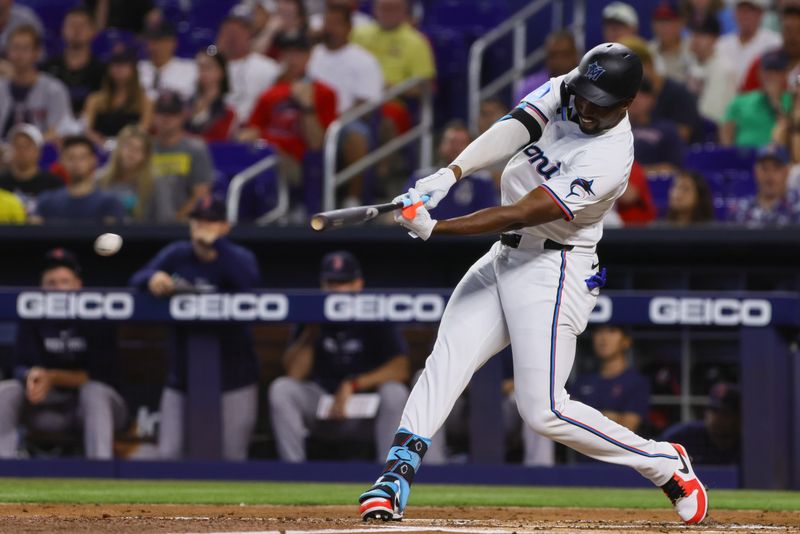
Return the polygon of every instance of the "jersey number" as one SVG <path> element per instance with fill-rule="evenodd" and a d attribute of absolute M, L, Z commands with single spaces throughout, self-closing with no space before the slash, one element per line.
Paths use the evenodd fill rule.
<path fill-rule="evenodd" d="M 528 162 L 535 167 L 536 171 L 546 179 L 544 180 L 550 180 L 553 176 L 560 168 L 561 163 L 551 164 L 550 161 L 538 147 L 534 144 L 529 146 L 523 151 L 526 156 L 528 156 Z"/>

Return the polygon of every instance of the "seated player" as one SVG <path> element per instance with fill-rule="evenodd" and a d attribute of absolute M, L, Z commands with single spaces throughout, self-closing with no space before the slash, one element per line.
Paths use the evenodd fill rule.
<path fill-rule="evenodd" d="M 56 433 L 76 431 L 82 428 L 85 456 L 90 459 L 107 460 L 113 458 L 114 432 L 125 424 L 127 413 L 125 402 L 113 387 L 116 364 L 117 341 L 114 328 L 101 323 L 89 323 L 73 320 L 22 322 L 19 326 L 16 343 L 14 378 L 0 382 L 0 458 L 15 458 L 18 454 L 18 425 L 23 424 L 29 432 Z M 82 287 L 81 268 L 75 256 L 69 251 L 59 248 L 47 253 L 41 279 L 41 288 L 46 291 L 79 291 Z"/>
<path fill-rule="evenodd" d="M 323 431 L 341 436 L 363 432 L 363 419 L 345 419 L 345 408 L 350 397 L 356 392 L 377 392 L 380 400 L 374 423 L 374 438 L 382 461 L 382 451 L 391 444 L 408 394 L 407 382 L 410 374 L 406 345 L 396 326 L 389 323 L 326 323 L 318 325 L 303 325 L 298 329 L 293 342 L 284 353 L 283 362 L 287 374 L 275 380 L 270 387 L 269 396 L 272 423 L 279 456 L 285 462 L 301 462 L 306 460 L 305 438 L 310 434 Z M 361 292 L 365 286 L 359 261 L 351 254 L 342 250 L 326 255 L 322 260 L 321 285 L 323 290 L 333 292 Z M 316 416 L 320 398 L 327 394 L 335 395 L 330 417 L 339 423 L 333 428 L 329 425 L 321 425 Z"/>
<path fill-rule="evenodd" d="M 571 397 L 598 410 L 606 417 L 624 426 L 634 432 L 638 432 L 642 422 L 646 419 L 649 408 L 650 387 L 648 381 L 631 364 L 628 355 L 632 345 L 632 339 L 629 331 L 618 325 L 603 325 L 594 329 L 592 336 L 594 354 L 598 361 L 597 372 L 578 375 L 574 383 L 570 388 Z"/>
<path fill-rule="evenodd" d="M 255 257 L 250 251 L 229 241 L 226 237 L 231 228 L 226 218 L 225 204 L 221 200 L 208 196 L 200 199 L 189 214 L 190 240 L 170 243 L 144 267 L 133 275 L 130 284 L 157 297 L 168 297 L 178 292 L 246 292 L 257 286 L 260 280 L 259 268 Z M 204 325 L 205 331 L 217 335 L 224 357 L 221 363 L 222 415 L 222 437 L 223 457 L 227 460 L 246 460 L 250 439 L 257 418 L 257 391 L 258 367 L 249 326 L 242 324 Z M 175 326 L 172 330 L 172 343 L 167 380 L 161 399 L 161 422 L 158 443 L 160 456 L 165 459 L 182 458 L 184 450 L 185 395 L 190 354 L 186 351 L 187 326 Z"/>
<path fill-rule="evenodd" d="M 738 464 L 741 458 L 740 399 L 740 392 L 738 387 L 732 384 L 718 383 L 711 390 L 703 420 L 673 425 L 664 432 L 662 439 L 673 442 L 685 443 L 692 450 L 693 460 L 699 464 L 712 465 L 727 465 Z"/>

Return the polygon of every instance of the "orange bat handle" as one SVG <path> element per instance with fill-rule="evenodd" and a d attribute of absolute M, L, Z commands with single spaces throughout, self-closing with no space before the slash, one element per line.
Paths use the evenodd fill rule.
<path fill-rule="evenodd" d="M 419 201 L 416 203 L 408 206 L 402 209 L 401 213 L 404 218 L 408 220 L 412 220 L 416 217 L 416 213 L 418 208 L 424 205 L 424 201 Z"/>

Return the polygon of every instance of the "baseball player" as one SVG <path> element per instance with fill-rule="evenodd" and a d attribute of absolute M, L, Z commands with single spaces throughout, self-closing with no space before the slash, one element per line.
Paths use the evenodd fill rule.
<path fill-rule="evenodd" d="M 419 202 L 422 194 L 430 196 L 426 208 L 434 208 L 459 178 L 513 155 L 502 175 L 502 204 L 462 217 L 438 221 L 422 208 L 412 220 L 396 219 L 415 237 L 427 240 L 433 235 L 466 235 L 501 233 L 501 239 L 470 268 L 454 291 L 441 320 L 438 337 L 424 371 L 410 395 L 384 469 L 376 483 L 359 498 L 362 519 L 402 519 L 411 484 L 433 437 L 475 371 L 505 346 L 512 344 L 517 405 L 524 421 L 537 432 L 595 459 L 630 466 L 664 490 L 684 523 L 700 523 L 707 513 L 707 496 L 682 446 L 644 439 L 590 407 L 570 399 L 564 387 L 572 367 L 577 336 L 584 330 L 604 279 L 594 250 L 602 234 L 602 219 L 625 190 L 633 159 L 633 141 L 627 110 L 642 80 L 641 60 L 627 46 L 605 42 L 586 53 L 578 67 L 566 75 L 554 78 L 531 93 L 513 110 L 472 143 L 449 166 L 421 180 L 407 194 L 413 203 Z"/>
<path fill-rule="evenodd" d="M 228 240 L 231 225 L 227 221 L 225 202 L 220 199 L 207 195 L 199 199 L 189 214 L 190 241 L 176 241 L 166 246 L 146 265 L 132 276 L 130 285 L 150 292 L 153 296 L 166 298 L 179 293 L 247 292 L 260 283 L 259 267 L 255 256 L 247 249 Z M 258 374 L 258 363 L 249 326 L 233 323 L 203 326 L 204 330 L 217 336 L 222 353 L 220 373 L 223 459 L 233 461 L 246 460 L 251 436 L 257 420 Z M 189 332 L 186 326 L 176 325 L 171 329 L 170 352 L 167 382 L 162 394 L 160 407 L 161 417 L 158 448 L 161 459 L 177 459 L 183 456 L 186 444 L 184 429 L 187 379 L 190 354 L 186 345 Z"/>
<path fill-rule="evenodd" d="M 82 428 L 84 449 L 87 458 L 95 460 L 109 460 L 113 458 L 114 433 L 123 428 L 127 420 L 127 408 L 123 399 L 114 388 L 117 378 L 117 350 L 116 329 L 112 326 L 75 320 L 52 320 L 39 322 L 22 321 L 19 326 L 16 342 L 14 373 L 15 378 L 0 382 L 0 458 L 18 458 L 18 424 L 23 424 L 28 431 L 49 433 L 72 432 Z M 75 255 L 63 248 L 56 248 L 46 254 L 44 268 L 41 275 L 41 288 L 45 291 L 80 291 L 83 286 L 81 267 Z"/>

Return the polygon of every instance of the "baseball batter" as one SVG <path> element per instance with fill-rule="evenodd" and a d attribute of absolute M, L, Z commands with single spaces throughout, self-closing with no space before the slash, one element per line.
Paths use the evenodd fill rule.
<path fill-rule="evenodd" d="M 431 196 L 425 207 L 434 208 L 458 179 L 513 155 L 502 176 L 502 205 L 453 219 L 437 221 L 421 208 L 413 220 L 397 219 L 413 236 L 426 240 L 433 235 L 464 235 L 502 233 L 500 240 L 471 267 L 455 289 L 442 318 L 437 340 L 423 372 L 408 400 L 382 475 L 359 499 L 362 519 L 401 519 L 409 496 L 410 486 L 431 441 L 475 371 L 509 343 L 513 346 L 515 389 L 522 420 L 539 433 L 598 460 L 630 466 L 664 490 L 684 523 L 700 523 L 707 513 L 707 496 L 682 445 L 643 439 L 591 407 L 570 399 L 565 387 L 573 363 L 577 336 L 584 330 L 603 281 L 594 248 L 602 235 L 602 219 L 625 190 L 633 159 L 633 137 L 626 112 L 642 80 L 641 60 L 626 46 L 608 42 L 591 49 L 571 73 L 552 79 L 526 97 L 515 109 L 467 147 L 449 167 L 419 181 L 407 194 L 415 204 L 423 194 Z"/>

